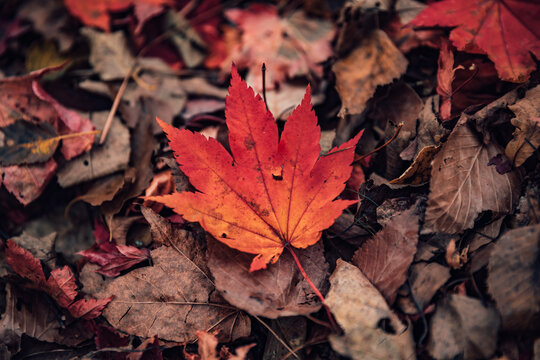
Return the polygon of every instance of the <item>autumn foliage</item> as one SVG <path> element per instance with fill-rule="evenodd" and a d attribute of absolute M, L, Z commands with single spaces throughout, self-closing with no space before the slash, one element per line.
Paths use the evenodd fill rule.
<path fill-rule="evenodd" d="M 158 120 L 166 133 L 181 169 L 188 177 L 198 192 L 186 192 L 147 198 L 164 204 L 190 221 L 197 221 L 218 240 L 235 249 L 257 255 L 251 264 L 250 271 L 262 269 L 270 262 L 275 263 L 285 247 L 304 248 L 318 242 L 322 230 L 329 227 L 345 208 L 357 201 L 335 200 L 344 188 L 351 171 L 355 147 L 362 133 L 320 157 L 320 129 L 317 125 L 317 118 L 311 107 L 309 86 L 303 100 L 288 119 L 280 139 L 273 116 L 265 107 L 263 100 L 248 87 L 233 67 L 231 84 L 226 102 L 226 119 L 229 130 L 229 140 L 232 156 L 214 139 L 206 139 L 203 135 L 185 130 L 179 130 Z"/>

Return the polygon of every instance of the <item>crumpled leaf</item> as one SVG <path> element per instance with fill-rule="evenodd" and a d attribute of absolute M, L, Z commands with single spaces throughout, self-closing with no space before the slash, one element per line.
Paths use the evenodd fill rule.
<path fill-rule="evenodd" d="M 76 288 L 75 277 L 68 266 L 58 269 L 53 269 L 47 279 L 44 273 L 40 261 L 33 256 L 29 251 L 19 246 L 12 240 L 8 240 L 6 254 L 8 264 L 12 267 L 15 272 L 24 278 L 30 281 L 29 287 L 44 291 L 54 299 L 60 306 L 65 308 L 76 318 L 92 319 L 99 316 L 104 308 L 113 298 L 113 296 L 101 300 L 91 299 L 85 299 L 75 300 L 78 294 Z"/>
<path fill-rule="evenodd" d="M 517 116 L 510 121 L 516 128 L 513 134 L 514 138 L 507 144 L 505 151 L 506 156 L 509 158 L 514 166 L 520 166 L 537 150 L 540 145 L 540 85 L 537 85 L 535 88 L 528 90 L 524 98 L 519 100 L 514 104 L 507 107 Z"/>
<path fill-rule="evenodd" d="M 248 272 L 251 259 L 250 255 L 236 251 L 212 239 L 208 239 L 208 266 L 214 278 L 216 287 L 229 303 L 252 314 L 272 318 L 283 316 L 306 315 L 314 312 L 320 309 L 321 304 L 316 295 L 301 274 L 291 255 L 287 253 L 283 254 L 279 262 L 270 265 L 266 271 Z M 306 273 L 316 287 L 323 291 L 322 286 L 326 285 L 328 266 L 324 258 L 322 242 L 308 248 L 298 251 L 297 255 Z"/>
<path fill-rule="evenodd" d="M 164 246 L 151 251 L 153 266 L 136 269 L 122 276 L 107 282 L 94 296 L 108 296 L 114 294 L 116 298 L 108 305 L 103 314 L 112 326 L 121 331 L 143 337 L 150 337 L 157 334 L 160 339 L 178 342 L 187 342 L 195 339 L 195 332 L 200 329 L 213 330 L 221 330 L 220 340 L 226 342 L 249 334 L 250 330 L 249 318 L 241 314 L 238 310 L 212 295 L 216 289 L 206 273 L 204 262 L 199 261 L 190 255 L 200 247 L 195 243 L 176 245 L 180 250 Z"/>
<path fill-rule="evenodd" d="M 428 233 L 432 232 L 453 233 L 459 233 L 474 226 L 474 222 L 480 213 L 484 211 L 491 211 L 494 218 L 511 213 L 519 198 L 520 182 L 520 175 L 514 171 L 502 175 L 498 173 L 494 167 L 487 165 L 491 159 L 503 150 L 493 141 L 485 145 L 469 127 L 462 117 L 432 162 L 430 189 L 430 194 L 428 199 L 423 232 Z"/>
<path fill-rule="evenodd" d="M 414 208 L 412 208 L 392 217 L 391 219 L 387 220 L 382 230 L 376 234 L 373 238 L 364 243 L 355 253 L 352 261 L 383 295 L 390 305 L 394 302 L 399 287 L 406 281 L 408 268 L 413 260 L 418 240 L 419 220 L 418 215 L 413 214 Z"/>
<path fill-rule="evenodd" d="M 415 351 L 411 330 L 402 324 L 399 319 L 390 309 L 382 296 L 358 268 L 338 258 L 336 269 L 330 278 L 330 290 L 326 298 L 325 302 L 333 313 L 337 322 L 344 331 L 344 336 L 330 335 L 330 342 L 333 348 L 341 354 L 356 360 L 366 360 L 395 359 L 406 360 L 415 358 Z M 388 322 L 393 331 L 389 332 L 381 328 L 381 322 Z"/>
<path fill-rule="evenodd" d="M 319 159 L 320 145 L 320 128 L 316 125 L 317 119 L 311 107 L 309 87 L 302 102 L 287 120 L 280 141 L 272 114 L 266 110 L 263 100 L 247 87 L 233 67 L 232 79 L 226 103 L 226 115 L 232 157 L 214 138 L 206 139 L 203 135 L 185 130 L 178 130 L 164 123 L 160 123 L 166 133 L 181 169 L 189 178 L 191 183 L 199 192 L 185 192 L 162 196 L 144 198 L 165 204 L 187 220 L 200 222 L 204 229 L 218 240 L 235 249 L 257 255 L 251 264 L 250 271 L 265 268 L 269 262 L 275 263 L 287 244 L 301 249 L 312 245 L 318 241 L 323 230 L 329 227 L 344 209 L 357 201 L 333 200 L 341 193 L 350 174 L 355 146 L 362 133 Z"/>
<path fill-rule="evenodd" d="M 92 334 L 86 328 L 82 322 L 71 319 L 62 325 L 58 320 L 57 315 L 51 306 L 44 298 L 28 292 L 23 291 L 8 282 L 6 285 L 6 297 L 5 310 L 0 320 L 0 343 L 6 344 L 11 348 L 18 350 L 20 343 L 20 339 L 23 335 L 32 337 L 38 340 L 70 346 L 75 346 L 90 338 Z"/>
<path fill-rule="evenodd" d="M 453 91 L 452 84 L 455 78 L 455 71 L 465 69 L 460 65 L 454 68 L 454 56 L 450 42 L 443 38 L 441 41 L 441 47 L 438 60 L 437 85 L 436 91 L 441 97 L 440 110 L 440 114 L 443 121 L 451 119 L 452 100 Z"/>
<path fill-rule="evenodd" d="M 428 344 L 428 350 L 433 357 L 438 360 L 460 358 L 467 360 L 482 359 L 490 359 L 497 348 L 497 335 L 500 322 L 499 316 L 493 307 L 484 306 L 480 300 L 452 293 L 448 298 L 443 299 L 438 305 L 435 313 L 431 320 L 430 329 L 430 336 Z"/>
<path fill-rule="evenodd" d="M 76 253 L 82 256 L 89 261 L 100 265 L 100 267 L 96 272 L 106 276 L 113 277 L 120 275 L 121 271 L 131 268 L 133 266 L 150 258 L 150 253 L 148 249 L 144 248 L 140 249 L 132 246 L 124 245 L 117 245 L 107 240 L 103 241 L 99 239 L 96 239 L 96 247 Z"/>
<path fill-rule="evenodd" d="M 535 62 L 530 54 L 532 53 L 536 58 L 540 58 L 540 24 L 537 20 L 537 15 L 540 11 L 540 3 L 534 0 L 446 0 L 433 3 L 410 23 L 415 26 L 432 26 L 455 27 L 450 33 L 450 39 L 459 51 L 477 52 L 479 50 L 487 55 L 494 63 L 501 79 L 514 82 L 524 82 L 529 78 L 529 74 L 535 69 Z"/>
<path fill-rule="evenodd" d="M 538 261 L 540 254 L 539 240 L 540 236 L 540 224 L 510 230 L 497 241 L 489 259 L 487 284 L 489 293 L 493 296 L 498 310 L 502 318 L 502 325 L 505 330 L 512 331 L 537 330 L 540 319 L 540 285 L 538 281 Z"/>
<path fill-rule="evenodd" d="M 339 114 L 341 116 L 359 114 L 365 109 L 366 102 L 372 97 L 376 89 L 380 85 L 385 85 L 404 74 L 408 63 L 406 59 L 388 37 L 384 31 L 376 29 L 361 41 L 353 51 L 344 58 L 340 59 L 334 64 L 333 69 L 336 76 L 336 88 L 340 96 L 342 103 L 342 107 Z"/>
<path fill-rule="evenodd" d="M 238 347 L 236 350 L 237 355 L 231 354 L 225 346 L 218 354 L 217 350 L 218 340 L 216 336 L 205 331 L 197 331 L 196 333 L 198 340 L 198 354 L 193 354 L 187 353 L 184 348 L 184 356 L 189 360 L 217 360 L 221 359 L 228 360 L 244 360 L 250 348 L 251 348 L 257 344 L 251 344 Z"/>
<path fill-rule="evenodd" d="M 301 11 L 297 11 L 284 17 L 279 17 L 277 7 L 266 4 L 256 4 L 247 9 L 232 9 L 225 11 L 225 16 L 242 30 L 241 43 L 236 46 L 222 65 L 227 71 L 232 60 L 240 68 L 248 67 L 258 90 L 262 85 L 261 64 L 265 63 L 267 70 L 267 85 L 271 90 L 275 84 L 292 77 L 306 75 L 312 72 L 318 76 L 322 76 L 322 68 L 320 64 L 333 54 L 330 44 L 334 34 L 333 25 L 329 20 L 309 18 Z"/>
<path fill-rule="evenodd" d="M 157 7 L 163 5 L 171 5 L 174 3 L 170 0 L 94 0 L 90 1 L 70 0 L 65 0 L 65 5 L 72 14 L 77 17 L 85 24 L 90 26 L 94 26 L 106 31 L 110 31 L 110 17 L 109 12 L 115 12 L 127 10 L 129 7 L 133 6 L 137 7 L 138 3 L 152 5 Z"/>

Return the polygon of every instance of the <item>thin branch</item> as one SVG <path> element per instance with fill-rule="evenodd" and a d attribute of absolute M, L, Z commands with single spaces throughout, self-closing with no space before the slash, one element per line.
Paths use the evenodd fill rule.
<path fill-rule="evenodd" d="M 355 155 L 355 159 L 352 163 L 352 165 L 354 165 L 358 163 L 363 159 L 387 146 L 396 139 L 399 134 L 402 127 L 403 127 L 403 123 L 399 123 L 395 132 L 393 136 L 389 140 L 379 147 L 371 151 L 364 155 Z"/>
<path fill-rule="evenodd" d="M 288 350 L 290 354 L 294 355 L 297 359 L 300 359 L 299 355 L 282 339 L 279 336 L 272 328 L 256 315 L 251 315 L 260 322 L 276 339 L 277 340 Z"/>

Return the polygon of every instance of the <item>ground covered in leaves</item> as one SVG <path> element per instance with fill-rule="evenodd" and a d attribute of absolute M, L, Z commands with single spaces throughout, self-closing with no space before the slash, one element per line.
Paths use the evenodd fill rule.
<path fill-rule="evenodd" d="M 537 69 L 540 52 L 540 4 L 534 0 L 384 0 L 336 1 L 94 0 L 5 0 L 0 7 L 0 359 L 14 359 L 459 359 L 540 360 L 540 74 Z"/>

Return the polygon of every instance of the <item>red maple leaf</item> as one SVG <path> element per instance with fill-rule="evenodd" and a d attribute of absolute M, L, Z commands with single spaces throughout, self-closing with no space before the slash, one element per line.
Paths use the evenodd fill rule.
<path fill-rule="evenodd" d="M 514 82 L 525 82 L 535 67 L 535 62 L 530 54 L 532 53 L 536 58 L 540 58 L 540 23 L 538 19 L 540 12 L 540 3 L 536 0 L 445 0 L 432 4 L 415 18 L 410 24 L 417 26 L 432 26 L 455 27 L 450 34 L 450 38 L 457 49 L 461 51 L 485 53 L 494 63 L 501 79 Z"/>
<path fill-rule="evenodd" d="M 112 296 L 104 299 L 85 299 L 75 300 L 78 295 L 77 288 L 74 275 L 68 266 L 65 266 L 61 269 L 56 269 L 52 270 L 48 279 L 46 277 L 43 271 L 40 261 L 33 256 L 29 251 L 21 247 L 12 240 L 8 240 L 6 252 L 7 262 L 17 274 L 30 281 L 29 287 L 46 292 L 49 295 L 62 307 L 66 308 L 76 318 L 92 319 L 99 316 L 104 308 L 113 298 Z"/>
<path fill-rule="evenodd" d="M 100 265 L 100 267 L 96 272 L 109 277 L 114 277 L 120 275 L 121 271 L 129 268 L 137 264 L 150 258 L 150 252 L 145 248 L 140 249 L 132 246 L 122 245 L 117 245 L 107 240 L 102 240 L 98 238 L 96 241 L 96 246 L 90 249 L 78 252 L 77 254 L 81 255 L 87 260 L 93 263 Z"/>
<path fill-rule="evenodd" d="M 342 191 L 350 174 L 356 144 L 362 133 L 320 157 L 320 129 L 317 125 L 317 118 L 311 106 L 309 87 L 303 100 L 287 120 L 280 139 L 273 115 L 266 110 L 264 102 L 240 77 L 233 66 L 231 85 L 226 102 L 226 119 L 229 130 L 229 140 L 232 156 L 214 139 L 206 139 L 203 135 L 186 130 L 179 130 L 158 120 L 167 135 L 180 167 L 198 192 L 186 192 L 144 198 L 165 204 L 189 221 L 198 222 L 218 240 L 235 249 L 257 255 L 251 264 L 250 271 L 265 268 L 269 262 L 276 262 L 285 247 L 293 253 L 291 247 L 304 248 L 317 243 L 323 230 L 329 227 L 345 208 L 357 201 L 335 200 Z"/>

